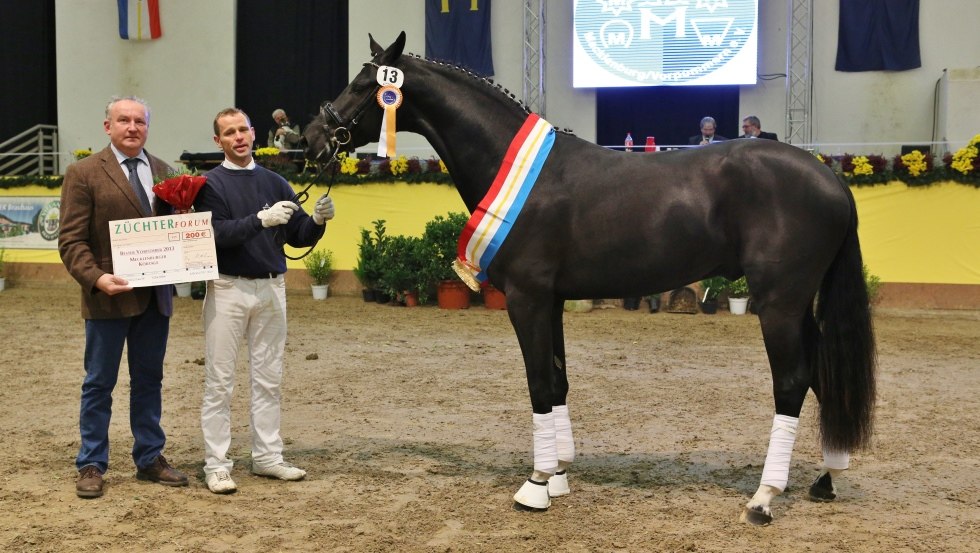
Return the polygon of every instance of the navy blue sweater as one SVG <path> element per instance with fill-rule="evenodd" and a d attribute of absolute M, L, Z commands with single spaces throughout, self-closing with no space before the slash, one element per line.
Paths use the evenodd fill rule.
<path fill-rule="evenodd" d="M 295 212 L 287 224 L 268 228 L 263 228 L 256 214 L 282 200 L 295 201 L 295 193 L 286 180 L 276 173 L 257 165 L 254 170 L 232 170 L 219 166 L 206 173 L 207 182 L 201 189 L 194 203 L 196 212 L 211 211 L 216 244 L 219 273 L 238 276 L 257 276 L 269 273 L 285 273 L 286 261 L 282 246 L 285 242 L 294 247 L 313 246 L 322 236 L 326 226 L 317 225 L 301 208 Z"/>

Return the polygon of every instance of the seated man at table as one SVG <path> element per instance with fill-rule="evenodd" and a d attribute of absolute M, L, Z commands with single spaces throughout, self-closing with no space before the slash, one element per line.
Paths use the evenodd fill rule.
<path fill-rule="evenodd" d="M 777 135 L 774 133 L 761 131 L 761 121 L 757 116 L 751 115 L 744 118 L 742 123 L 743 135 L 738 138 L 760 138 L 778 141 Z"/>
<path fill-rule="evenodd" d="M 689 138 L 688 145 L 705 145 L 726 140 L 723 136 L 716 134 L 716 122 L 714 118 L 707 116 L 700 120 L 700 133 Z"/>

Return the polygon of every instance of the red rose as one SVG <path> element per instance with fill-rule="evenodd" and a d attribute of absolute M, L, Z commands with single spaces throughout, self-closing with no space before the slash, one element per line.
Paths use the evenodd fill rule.
<path fill-rule="evenodd" d="M 179 175 L 165 180 L 153 186 L 152 190 L 157 196 L 169 204 L 174 207 L 175 213 L 187 213 L 191 212 L 194 200 L 202 186 L 206 183 L 206 176 Z"/>

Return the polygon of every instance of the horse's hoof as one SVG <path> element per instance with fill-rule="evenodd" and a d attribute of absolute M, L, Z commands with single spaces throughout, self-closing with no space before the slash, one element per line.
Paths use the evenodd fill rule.
<path fill-rule="evenodd" d="M 757 526 L 765 526 L 770 524 L 773 519 L 772 515 L 761 506 L 755 507 L 745 507 L 740 517 L 740 522 L 748 523 Z"/>
<path fill-rule="evenodd" d="M 513 510 L 520 512 L 546 512 L 549 508 L 536 508 L 527 506 L 515 501 L 513 504 Z"/>
<path fill-rule="evenodd" d="M 809 489 L 808 497 L 811 501 L 820 502 L 833 502 L 837 497 L 836 490 L 829 472 L 821 475 L 813 482 Z"/>
<path fill-rule="evenodd" d="M 513 497 L 515 504 L 515 509 L 521 506 L 519 510 L 538 511 L 547 510 L 551 504 L 547 482 L 538 482 L 528 479 Z"/>
<path fill-rule="evenodd" d="M 548 495 L 553 498 L 570 494 L 570 488 L 568 482 L 567 472 L 563 471 L 562 470 L 549 478 L 548 483 Z"/>

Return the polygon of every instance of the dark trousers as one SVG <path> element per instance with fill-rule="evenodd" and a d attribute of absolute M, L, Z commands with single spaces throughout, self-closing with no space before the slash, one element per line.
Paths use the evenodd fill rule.
<path fill-rule="evenodd" d="M 161 396 L 164 358 L 169 328 L 169 318 L 160 314 L 154 298 L 144 313 L 135 317 L 112 319 L 86 319 L 86 341 L 84 359 L 86 375 L 82 385 L 80 416 L 81 445 L 76 461 L 77 468 L 95 464 L 103 473 L 108 469 L 109 453 L 108 435 L 112 408 L 112 392 L 117 381 L 124 345 L 126 345 L 130 377 L 130 425 L 134 440 L 132 455 L 137 468 L 149 466 L 162 451 L 166 440 L 165 434 L 160 425 L 162 406 Z"/>

